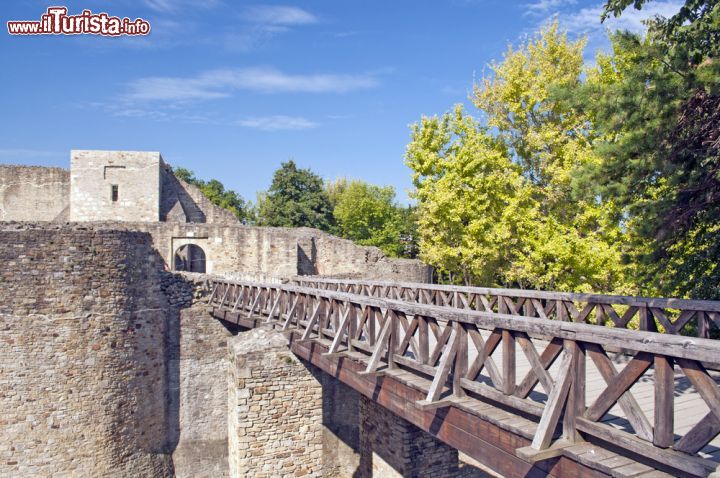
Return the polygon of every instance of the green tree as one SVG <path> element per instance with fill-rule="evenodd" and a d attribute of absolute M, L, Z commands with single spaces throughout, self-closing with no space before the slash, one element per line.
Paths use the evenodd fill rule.
<path fill-rule="evenodd" d="M 593 160 L 591 142 L 595 133 L 588 126 L 588 118 L 579 110 L 557 100 L 554 93 L 560 90 L 573 91 L 580 87 L 583 70 L 583 54 L 585 40 L 570 41 L 565 33 L 560 31 L 556 20 L 541 30 L 537 35 L 516 49 L 510 46 L 502 62 L 491 64 L 492 73 L 474 86 L 473 104 L 487 116 L 487 126 L 497 129 L 499 138 L 504 142 L 513 158 L 522 168 L 523 174 L 537 187 L 535 195 L 543 197 L 544 205 L 548 207 L 567 207 L 573 203 L 567 201 L 573 170 L 582 163 Z"/>
<path fill-rule="evenodd" d="M 215 179 L 206 182 L 200 179 L 196 178 L 194 172 L 188 169 L 180 167 L 173 170 L 173 174 L 179 179 L 189 184 L 197 186 L 203 194 L 206 197 L 214 204 L 230 211 L 240 220 L 247 223 L 251 218 L 251 207 L 239 194 L 232 190 L 226 190 L 223 184 L 219 181 Z"/>
<path fill-rule="evenodd" d="M 624 291 L 628 289 L 623 258 L 625 242 L 616 207 L 612 201 L 601 201 L 591 191 L 573 188 L 576 172 L 601 160 L 592 146 L 596 135 L 589 114 L 565 99 L 563 93 L 578 91 L 582 85 L 584 39 L 572 43 L 554 22 L 517 49 L 510 48 L 503 61 L 492 65 L 492 74 L 475 86 L 473 100 L 487 121 L 482 125 L 464 114 L 461 107 L 441 118 L 425 118 L 413 128 L 412 140 L 407 150 L 406 161 L 413 171 L 419 208 L 420 256 L 448 275 L 459 275 L 463 281 L 589 292 Z"/>
<path fill-rule="evenodd" d="M 590 116 L 582 109 L 565 100 L 563 95 L 576 95 L 582 85 L 584 39 L 571 42 L 554 21 L 518 49 L 510 49 L 501 63 L 492 64 L 493 73 L 474 88 L 474 103 L 487 117 L 487 126 L 497 129 L 498 135 L 531 184 L 533 198 L 538 215 L 532 219 L 537 225 L 531 229 L 506 275 L 507 280 L 524 287 L 603 292 L 627 290 L 623 260 L 624 242 L 615 205 L 611 200 L 601 201 L 587 189 L 573 187 L 578 171 L 601 161 L 592 145 L 597 136 Z"/>
<path fill-rule="evenodd" d="M 697 28 L 707 28 L 692 24 L 712 18 L 717 32 L 717 8 L 713 7 L 693 21 L 691 15 L 679 30 L 668 29 L 669 21 L 655 20 L 644 37 L 624 32 L 613 34 L 613 55 L 599 55 L 596 70 L 590 73 L 579 102 L 585 105 L 600 135 L 594 146 L 602 161 L 584 168 L 578 176 L 597 186 L 594 191 L 599 197 L 612 198 L 617 203 L 632 243 L 632 260 L 638 264 L 636 282 L 642 285 L 643 293 L 720 299 L 720 251 L 717 245 L 720 239 L 720 106 L 718 65 L 712 49 L 694 41 L 685 42 L 680 32 L 690 34 Z"/>
<path fill-rule="evenodd" d="M 395 201 L 395 190 L 392 186 L 381 187 L 356 180 L 348 181 L 342 178 L 329 186 L 328 190 L 333 192 L 335 206 L 333 212 L 336 221 L 339 234 L 360 244 L 378 247 L 387 254 L 396 257 L 404 254 L 405 246 L 401 241 L 404 225 L 402 211 Z"/>
<path fill-rule="evenodd" d="M 418 222 L 420 258 L 435 267 L 440 274 L 452 282 L 494 284 L 501 282 L 520 240 L 524 237 L 528 218 L 532 216 L 533 205 L 520 168 L 510 160 L 502 142 L 496 140 L 458 105 L 453 112 L 446 113 L 441 117 L 423 117 L 420 122 L 412 126 L 412 139 L 406 150 L 406 164 L 412 169 L 415 188 L 413 195 L 418 201 Z"/>
<path fill-rule="evenodd" d="M 280 168 L 275 171 L 272 183 L 267 193 L 259 197 L 259 201 L 257 209 L 257 221 L 259 225 L 283 227 L 312 227 L 326 231 L 330 231 L 333 225 L 332 209 L 328 195 L 324 187 L 322 178 L 308 169 L 299 169 L 293 160 L 281 164 Z"/>
<path fill-rule="evenodd" d="M 400 236 L 399 240 L 402 252 L 400 256 L 413 259 L 418 257 L 419 253 L 418 209 L 414 204 L 408 206 L 399 208 L 400 220 Z"/>
<path fill-rule="evenodd" d="M 715 0 L 687 0 L 677 13 L 668 19 L 662 18 L 654 18 L 648 22 L 649 32 L 653 37 L 669 44 L 681 46 L 686 50 L 692 62 L 697 66 L 707 57 L 717 58 L 720 51 L 720 4 Z M 618 17 L 631 5 L 638 10 L 651 0 L 609 0 L 605 4 L 601 19 L 603 21 L 611 15 Z"/>

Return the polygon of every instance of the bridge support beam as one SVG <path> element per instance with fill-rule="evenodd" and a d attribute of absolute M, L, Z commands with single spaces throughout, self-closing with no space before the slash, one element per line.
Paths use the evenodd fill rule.
<path fill-rule="evenodd" d="M 229 457 L 230 474 L 231 478 L 250 477 L 265 477 L 322 476 L 323 430 L 322 389 L 314 371 L 299 360 L 288 350 L 286 337 L 282 334 L 268 329 L 255 329 L 239 334 L 232 341 L 229 351 L 229 388 L 228 395 Z"/>
<path fill-rule="evenodd" d="M 376 477 L 398 477 L 429 476 L 443 478 L 455 478 L 458 474 L 458 451 L 371 400 L 363 396 L 360 403 L 360 466 L 358 476 L 363 478 Z"/>

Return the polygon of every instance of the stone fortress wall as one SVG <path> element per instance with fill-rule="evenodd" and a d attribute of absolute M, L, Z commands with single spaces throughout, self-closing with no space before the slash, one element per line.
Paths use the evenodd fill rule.
<path fill-rule="evenodd" d="M 126 231 L 98 231 L 68 227 L 43 229 L 0 230 L 0 366 L 0 476 L 173 476 L 171 459 L 168 453 L 167 430 L 165 338 L 167 331 L 167 304 L 158 279 L 161 260 L 153 251 L 148 236 Z"/>
<path fill-rule="evenodd" d="M 361 246 L 312 228 L 273 228 L 245 226 L 230 212 L 211 203 L 196 186 L 187 184 L 173 175 L 171 168 L 158 152 L 100 151 L 73 150 L 71 154 L 71 172 L 56 168 L 0 166 L 0 221 L 65 221 L 103 223 L 104 227 L 149 232 L 168 269 L 175 269 L 175 256 L 181 247 L 193 244 L 201 248 L 205 255 L 205 271 L 209 273 L 231 273 L 270 274 L 282 277 L 301 275 L 349 276 L 427 282 L 431 276 L 429 268 L 416 260 L 387 258 L 378 248 Z"/>
<path fill-rule="evenodd" d="M 386 258 L 377 248 L 359 246 L 315 229 L 250 227 L 240 224 L 232 214 L 211 204 L 197 188 L 178 180 L 157 153 L 108 153 L 102 166 L 127 166 L 123 168 L 93 169 L 94 182 L 72 181 L 70 172 L 56 168 L 0 166 L 0 362 L 0 477 L 78 476 L 201 477 L 243 476 L 241 470 L 262 460 L 265 476 L 276 476 L 289 470 L 275 468 L 277 460 L 298 476 L 350 476 L 360 469 L 361 422 L 373 421 L 372 414 L 363 414 L 358 393 L 301 361 L 284 359 L 289 353 L 284 345 L 265 350 L 275 357 L 273 375 L 285 373 L 286 382 L 269 383 L 266 393 L 261 382 L 247 394 L 238 364 L 245 359 L 261 377 L 268 372 L 257 354 L 240 345 L 249 335 L 213 319 L 197 295 L 203 289 L 170 272 L 177 249 L 190 243 L 203 248 L 209 272 L 273 278 L 310 274 L 427 281 L 429 269 L 418 261 Z M 157 166 L 158 174 L 148 174 L 147 186 L 157 183 L 157 203 L 131 215 L 111 212 L 131 189 L 121 176 L 124 171 L 137 179 L 132 164 L 144 155 Z M 71 184 L 104 195 L 104 205 L 75 210 L 83 221 L 67 223 L 73 213 Z M 279 427 L 283 429 L 285 443 L 297 442 L 291 454 L 245 441 L 247 436 L 270 437 Z M 280 407 L 294 412 L 267 419 L 256 407 Z M 74 163 L 95 156 L 73 151 Z M 302 401 L 305 392 L 317 395 L 310 402 Z M 113 201 L 112 185 L 118 185 L 118 201 Z M 94 194 L 73 196 L 91 201 Z M 302 441 L 309 430 L 314 438 Z"/>
<path fill-rule="evenodd" d="M 0 272 L 0 437 L 0 477 L 88 476 L 93 477 L 228 477 L 227 372 L 227 346 L 236 331 L 211 318 L 191 282 L 163 270 L 163 259 L 157 254 L 147 233 L 74 225 L 4 223 L 0 227 L 0 258 L 5 266 Z"/>
<path fill-rule="evenodd" d="M 166 271 L 148 232 L 121 230 L 88 223 L 56 224 L 1 223 L 0 228 L 0 259 L 6 267 L 0 270 L 0 437 L 0 477 L 88 476 L 93 477 L 140 477 L 345 476 L 370 477 L 387 458 L 381 459 L 369 424 L 392 423 L 392 429 L 405 430 L 409 425 L 362 403 L 359 393 L 292 355 L 281 332 L 255 330 L 244 332 L 212 318 L 203 300 L 208 292 L 203 274 L 182 276 Z"/>
<path fill-rule="evenodd" d="M 69 171 L 64 169 L 32 166 L 0 166 L 0 221 L 67 221 L 69 217 L 70 175 Z"/>

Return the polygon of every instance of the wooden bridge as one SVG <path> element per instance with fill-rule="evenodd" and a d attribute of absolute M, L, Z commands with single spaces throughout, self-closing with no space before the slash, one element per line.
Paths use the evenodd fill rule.
<path fill-rule="evenodd" d="M 627 477 L 710 476 L 720 464 L 720 387 L 720 342 L 709 338 L 714 327 L 720 324 L 720 302 L 628 297 L 402 283 L 306 278 L 299 278 L 289 285 L 212 279 L 209 303 L 214 317 L 250 328 L 265 325 L 288 331 L 291 351 L 427 432 L 505 476 L 610 476 Z"/>

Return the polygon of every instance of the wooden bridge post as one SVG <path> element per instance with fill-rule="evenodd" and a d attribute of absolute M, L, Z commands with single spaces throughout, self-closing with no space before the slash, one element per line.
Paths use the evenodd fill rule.
<path fill-rule="evenodd" d="M 468 366 L 468 336 L 467 331 L 462 323 L 457 321 L 452 325 L 455 327 L 456 335 L 456 339 L 458 342 L 453 369 L 453 395 L 457 397 L 465 397 L 466 393 L 462 387 L 461 381 L 467 372 Z"/>
<path fill-rule="evenodd" d="M 672 446 L 674 443 L 674 374 L 672 358 L 656 355 L 654 358 L 654 391 L 655 395 L 654 418 L 654 426 L 653 443 L 657 446 L 665 448 Z"/>
<path fill-rule="evenodd" d="M 579 343 L 571 340 L 564 340 L 564 350 L 572 356 L 571 369 L 571 382 L 563 419 L 563 439 L 571 443 L 582 440 L 582 439 L 576 428 L 576 419 L 584 413 L 585 409 L 586 381 L 586 364 L 584 351 Z"/>
<path fill-rule="evenodd" d="M 396 313 L 389 309 L 386 320 L 390 321 L 390 334 L 389 341 L 387 349 L 387 365 L 388 369 L 393 369 L 397 368 L 394 356 L 397 351 L 398 343 L 398 332 L 399 322 Z"/>
<path fill-rule="evenodd" d="M 515 338 L 511 330 L 502 330 L 502 338 L 503 388 L 504 395 L 511 395 L 515 392 L 516 382 L 516 349 Z M 508 314 L 508 308 L 504 297 L 498 295 L 498 313 L 503 314 Z"/>

